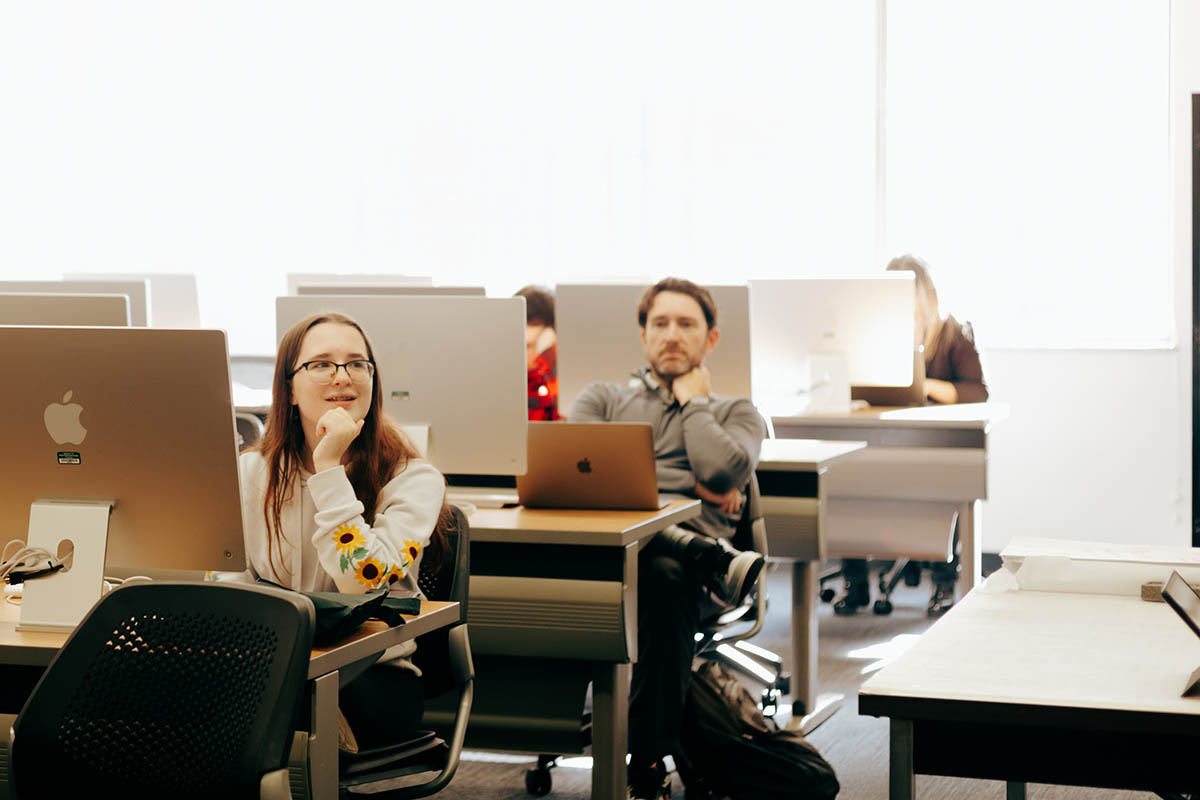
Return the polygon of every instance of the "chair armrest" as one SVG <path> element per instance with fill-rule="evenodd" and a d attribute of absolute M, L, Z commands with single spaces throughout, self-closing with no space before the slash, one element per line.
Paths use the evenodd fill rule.
<path fill-rule="evenodd" d="M 261 800 L 292 800 L 289 779 L 289 769 L 285 767 L 265 774 L 260 778 L 260 791 L 259 795 Z"/>
<path fill-rule="evenodd" d="M 461 688 L 465 684 L 474 679 L 474 670 L 467 625 L 463 623 L 452 628 L 448 633 L 451 671 L 455 685 Z"/>

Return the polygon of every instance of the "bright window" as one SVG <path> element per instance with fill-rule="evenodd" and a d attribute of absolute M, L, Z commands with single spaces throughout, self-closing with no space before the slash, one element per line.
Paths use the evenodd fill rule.
<path fill-rule="evenodd" d="M 1165 0 L 1111 0 L 1107 2 L 1020 0 L 985 4 L 938 0 L 889 0 L 887 14 L 887 165 L 889 253 L 919 253 L 933 267 L 944 309 L 973 320 L 981 343 L 987 346 L 1082 347 L 1166 345 L 1174 337 L 1169 230 L 1169 3 Z"/>
<path fill-rule="evenodd" d="M 273 302 L 288 272 L 398 272 L 510 293 L 524 283 L 685 275 L 703 282 L 875 270 L 876 21 L 874 0 L 729 3 L 397 3 L 215 2 L 184 5 L 128 0 L 92 5 L 47 1 L 0 4 L 0 102 L 6 158 L 0 179 L 0 279 L 70 272 L 195 272 L 204 324 L 227 328 L 233 353 L 273 352 Z M 1168 250 L 1168 1 L 975 3 L 890 0 L 888 6 L 887 253 L 917 252 L 933 265 L 947 309 L 974 321 L 982 343 L 1051 346 L 1163 343 L 1172 335 Z"/>
<path fill-rule="evenodd" d="M 292 2 L 217 2 L 194 5 L 120 1 L 94 6 L 49 1 L 0 7 L 0 101 L 5 109 L 6 165 L 0 187 L 0 278 L 74 271 L 196 271 L 204 323 L 228 328 L 234 354 L 274 350 L 273 296 L 283 292 L 286 272 L 402 272 L 509 293 L 525 283 L 678 273 L 704 281 L 790 274 L 805 263 L 870 265 L 873 226 L 874 2 L 648 3 L 357 3 L 348 7 Z"/>

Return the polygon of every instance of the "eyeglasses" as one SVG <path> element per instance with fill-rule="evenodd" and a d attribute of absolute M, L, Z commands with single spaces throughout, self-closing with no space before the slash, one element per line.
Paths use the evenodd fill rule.
<path fill-rule="evenodd" d="M 289 377 L 293 377 L 302 370 L 306 372 L 310 380 L 319 385 L 328 385 L 332 383 L 339 368 L 343 368 L 351 382 L 358 384 L 365 384 L 371 381 L 375 372 L 375 364 L 368 360 L 354 360 L 344 363 L 338 363 L 327 360 L 314 360 L 302 364 L 290 373 Z"/>

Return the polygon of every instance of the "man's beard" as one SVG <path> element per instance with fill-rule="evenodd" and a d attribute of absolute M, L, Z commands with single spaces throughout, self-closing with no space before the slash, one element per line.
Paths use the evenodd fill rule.
<path fill-rule="evenodd" d="M 660 357 L 656 362 L 651 365 L 655 373 L 660 377 L 665 379 L 672 380 L 689 372 L 697 366 L 690 361 L 685 355 L 680 358 L 670 359 Z"/>

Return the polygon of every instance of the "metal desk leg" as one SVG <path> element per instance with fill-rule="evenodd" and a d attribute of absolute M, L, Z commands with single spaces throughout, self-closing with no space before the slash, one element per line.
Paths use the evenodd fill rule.
<path fill-rule="evenodd" d="M 601 664 L 596 667 L 593 684 L 592 751 L 593 761 L 592 776 L 592 800 L 624 800 L 627 796 L 627 723 L 631 667 L 628 663 L 618 664 Z"/>
<path fill-rule="evenodd" d="M 840 709 L 845 697 L 839 693 L 818 694 L 818 619 L 817 615 L 819 588 L 818 563 L 814 561 L 795 561 L 793 565 L 792 590 L 792 684 L 794 697 L 791 716 L 784 726 L 807 735 Z"/>
<path fill-rule="evenodd" d="M 959 505 L 958 527 L 960 540 L 960 555 L 962 570 L 960 578 L 962 597 L 970 592 L 981 580 L 981 550 L 982 546 L 981 535 L 981 501 L 975 500 Z"/>
<path fill-rule="evenodd" d="M 338 774 L 339 768 L 338 745 L 338 672 L 331 672 L 312 681 L 311 731 L 309 737 L 309 762 L 308 766 L 310 787 L 314 800 L 335 800 L 338 795 Z"/>
<path fill-rule="evenodd" d="M 1009 781 L 1007 784 L 1006 800 L 1026 800 L 1026 782 L 1019 782 Z"/>
<path fill-rule="evenodd" d="M 889 796 L 890 800 L 913 800 L 915 793 L 915 778 L 913 768 L 913 721 L 893 718 L 890 721 L 890 765 Z"/>

